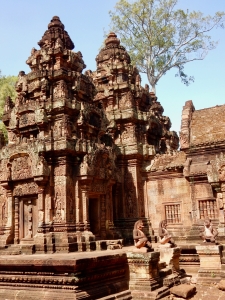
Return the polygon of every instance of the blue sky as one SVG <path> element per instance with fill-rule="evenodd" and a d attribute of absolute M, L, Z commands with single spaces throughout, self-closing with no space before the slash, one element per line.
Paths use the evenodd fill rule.
<path fill-rule="evenodd" d="M 37 43 L 41 38 L 47 28 L 48 23 L 54 15 L 59 16 L 75 45 L 74 51 L 81 51 L 86 65 L 87 69 L 96 70 L 96 65 L 95 58 L 98 53 L 104 39 L 104 30 L 108 32 L 108 27 L 110 20 L 108 12 L 112 10 L 117 1 L 115 0 L 41 0 L 35 1 L 29 0 L 0 0 L 0 69 L 3 75 L 18 75 L 19 71 L 23 70 L 28 73 L 29 69 L 25 62 L 29 55 L 32 47 L 40 48 Z M 202 61 L 193 62 L 186 65 L 185 69 L 188 75 L 193 75 L 196 81 L 187 87 L 175 75 L 175 71 L 169 71 L 160 81 L 157 86 L 157 96 L 164 108 L 164 114 L 170 117 L 172 124 L 172 129 L 179 132 L 180 128 L 182 108 L 186 100 L 192 100 L 196 109 L 200 109 L 218 105 L 225 104 L 225 77 L 224 73 L 225 63 L 225 30 L 217 29 L 210 33 L 214 39 L 219 41 L 217 48 L 209 53 L 207 57 Z M 179 0 L 179 7 L 183 9 L 195 10 L 199 10 L 206 14 L 212 14 L 218 11 L 225 11 L 225 0 Z M 142 86 L 147 82 L 146 76 L 142 76 Z"/>

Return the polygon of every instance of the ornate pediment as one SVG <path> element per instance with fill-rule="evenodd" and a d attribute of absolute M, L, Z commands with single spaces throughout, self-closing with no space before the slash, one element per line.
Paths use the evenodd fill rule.
<path fill-rule="evenodd" d="M 91 153 L 84 156 L 83 161 L 80 165 L 79 171 L 80 175 L 87 175 L 94 176 L 99 179 L 107 180 L 115 178 L 117 171 L 116 173 L 115 159 L 115 155 L 114 151 L 111 147 L 107 147 L 103 145 L 97 144 L 99 145 L 95 145 L 97 149 L 93 149 Z"/>

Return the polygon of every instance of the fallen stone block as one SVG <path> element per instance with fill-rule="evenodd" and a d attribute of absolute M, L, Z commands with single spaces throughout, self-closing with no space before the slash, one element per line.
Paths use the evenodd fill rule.
<path fill-rule="evenodd" d="M 170 287 L 170 292 L 174 295 L 178 296 L 179 297 L 185 298 L 186 299 L 191 296 L 196 292 L 196 288 L 197 287 L 186 284 L 180 284 L 182 285 L 175 286 L 171 288 Z"/>
<path fill-rule="evenodd" d="M 221 280 L 218 284 L 217 287 L 221 290 L 225 291 L 225 280 Z"/>

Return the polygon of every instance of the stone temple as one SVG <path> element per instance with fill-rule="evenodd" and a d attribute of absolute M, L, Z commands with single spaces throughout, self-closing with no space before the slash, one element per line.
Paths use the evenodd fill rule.
<path fill-rule="evenodd" d="M 88 255 L 92 251 L 119 248 L 133 243 L 132 233 L 135 221 L 143 219 L 146 235 L 153 244 L 157 243 L 159 222 L 165 219 L 179 249 L 179 265 L 186 270 L 198 270 L 207 277 L 201 258 L 201 252 L 196 246 L 202 242 L 198 232 L 203 226 L 204 219 L 208 217 L 217 229 L 219 246 L 210 246 L 219 248 L 220 263 L 213 271 L 219 280 L 225 276 L 225 260 L 222 252 L 225 241 L 225 155 L 225 123 L 224 119 L 225 105 L 195 111 L 192 101 L 187 101 L 183 108 L 180 134 L 170 130 L 171 124 L 169 117 L 163 115 L 164 110 L 154 93 L 149 92 L 149 86 L 142 87 L 139 72 L 131 63 L 129 54 L 112 31 L 105 40 L 105 44 L 96 57 L 96 71 L 83 71 L 86 67 L 81 52 L 73 52 L 74 45 L 59 18 L 54 16 L 39 43 L 40 50 L 33 48 L 26 62 L 32 70 L 27 74 L 20 70 L 16 86 L 17 96 L 15 103 L 8 96 L 6 100 L 2 119 L 8 131 L 7 145 L 2 133 L 0 139 L 0 234 L 0 294 L 9 299 L 11 287 L 25 299 L 145 299 L 134 282 L 132 267 L 127 272 L 127 266 L 140 262 L 136 255 L 115 254 L 111 257 L 103 251 L 97 260 L 84 260 L 75 268 L 74 255 L 70 256 L 69 252 L 84 252 Z M 161 289 L 163 298 L 165 294 L 165 283 L 160 276 L 159 257 L 158 252 L 151 252 L 148 257 L 152 266 L 151 277 L 148 281 L 140 279 L 142 289 L 149 289 L 148 299 L 161 299 L 152 291 Z M 108 278 L 106 291 L 101 286 L 102 277 Z M 53 253 L 52 263 L 47 263 L 44 258 Z M 47 289 L 48 296 L 40 294 L 40 289 Z M 21 292 L 30 289 L 30 298 Z M 57 253 L 65 253 L 56 260 Z M 21 259 L 20 254 L 27 254 L 26 258 Z M 88 267 L 91 276 L 84 272 Z M 210 259 L 216 255 L 212 250 Z M 95 295 L 89 291 L 99 290 Z M 88 285 L 94 286 L 93 290 Z"/>

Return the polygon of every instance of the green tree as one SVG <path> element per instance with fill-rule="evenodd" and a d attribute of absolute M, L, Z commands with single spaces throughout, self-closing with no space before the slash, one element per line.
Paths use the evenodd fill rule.
<path fill-rule="evenodd" d="M 132 62 L 136 65 L 140 72 L 146 73 L 153 92 L 155 92 L 156 85 L 160 78 L 169 70 L 173 68 L 177 68 L 177 72 L 176 76 L 180 76 L 182 82 L 187 85 L 194 79 L 191 75 L 190 78 L 184 71 L 184 65 L 189 62 L 197 60 L 203 60 L 209 51 L 216 47 L 217 42 L 213 41 L 209 33 L 214 28 L 223 27 L 224 12 L 216 12 L 214 16 L 204 16 L 202 12 L 191 11 L 191 12 L 177 9 L 178 0 L 140 0 L 129 2 L 125 0 L 119 0 L 115 6 L 114 11 L 110 11 L 111 23 L 111 30 L 118 34 L 123 44 L 127 49 L 131 57 Z"/>
<path fill-rule="evenodd" d="M 8 95 L 9 96 L 11 97 L 13 101 L 15 101 L 16 95 L 15 85 L 17 80 L 18 80 L 18 77 L 14 76 L 2 76 L 0 70 L 0 120 L 2 119 L 2 115 L 3 115 L 5 101 Z M 0 121 L 0 130 L 2 130 L 7 139 L 7 132 L 4 123 Z"/>
<path fill-rule="evenodd" d="M 5 101 L 8 95 L 9 96 L 11 97 L 13 101 L 15 101 L 16 95 L 15 85 L 18 78 L 15 76 L 2 76 L 0 71 L 0 118 L 1 120 L 4 108 Z"/>

